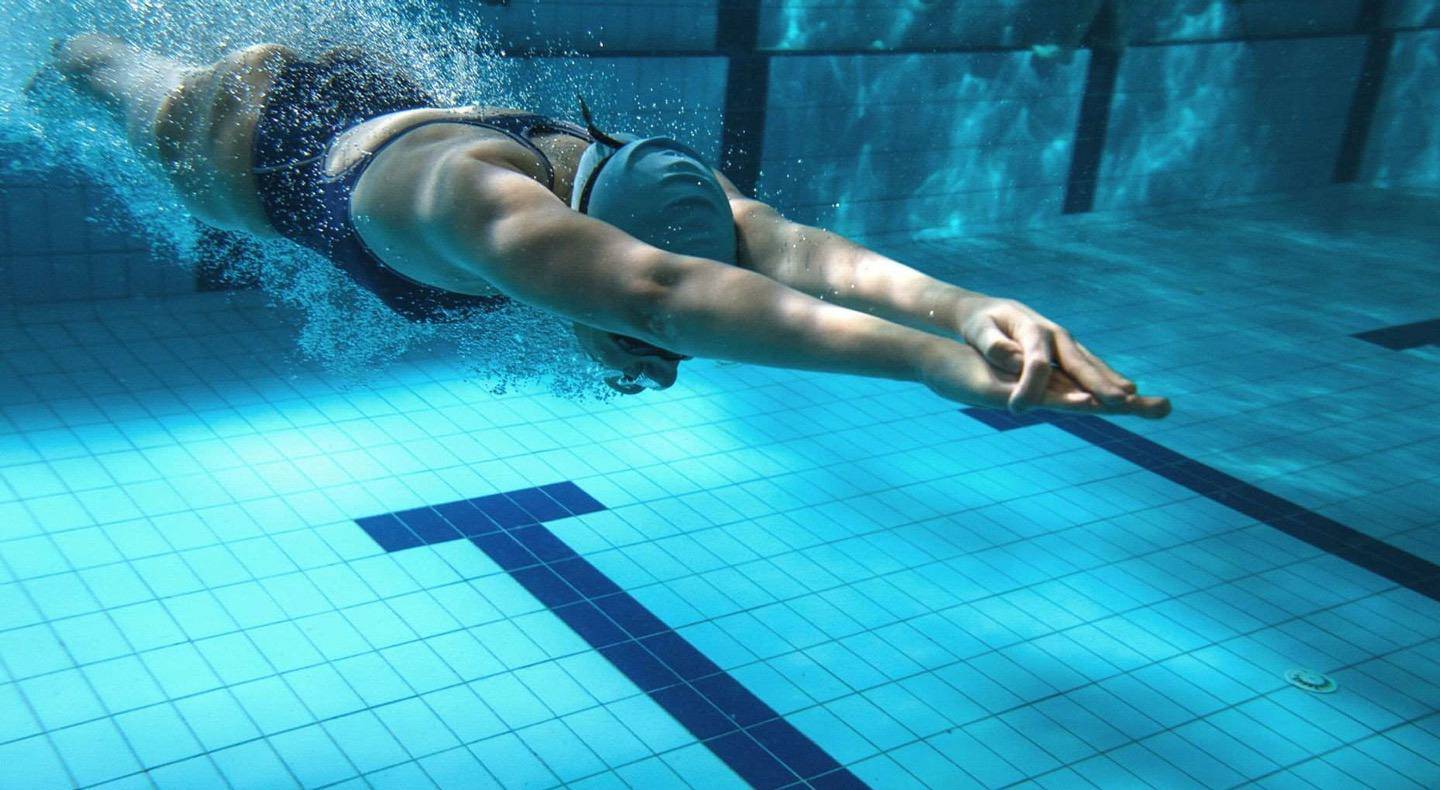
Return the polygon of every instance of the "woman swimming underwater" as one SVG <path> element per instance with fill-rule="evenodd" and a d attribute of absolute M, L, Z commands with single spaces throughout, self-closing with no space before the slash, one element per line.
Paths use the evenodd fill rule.
<path fill-rule="evenodd" d="M 673 385 L 680 361 L 695 356 L 921 382 L 943 398 L 976 405 L 1164 417 L 1171 408 L 1166 398 L 1145 396 L 1057 325 L 1017 301 L 986 296 L 935 279 L 826 231 L 789 222 L 766 204 L 747 198 L 692 150 L 668 138 L 604 134 L 587 117 L 585 127 L 513 109 L 482 107 L 444 108 L 411 78 L 356 50 L 333 50 L 311 61 L 278 44 L 255 45 L 206 66 L 191 66 L 131 47 L 114 37 L 90 34 L 58 44 L 55 61 L 62 75 L 123 116 L 131 146 L 159 163 L 196 218 L 217 228 L 291 240 L 320 252 L 402 316 L 427 322 L 515 300 L 568 318 L 587 353 L 615 373 L 607 383 L 625 393 Z"/>

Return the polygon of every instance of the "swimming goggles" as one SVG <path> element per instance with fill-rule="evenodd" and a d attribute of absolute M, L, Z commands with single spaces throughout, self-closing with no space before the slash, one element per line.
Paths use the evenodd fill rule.
<path fill-rule="evenodd" d="M 647 389 L 654 390 L 664 390 L 670 385 L 664 385 L 650 377 L 642 366 L 636 374 L 623 373 L 607 377 L 605 381 L 608 386 L 623 394 L 636 394 Z M 675 353 L 634 338 L 612 333 L 610 337 L 620 349 L 632 355 L 654 357 L 668 361 L 677 362 L 692 359 L 692 356 Z"/>

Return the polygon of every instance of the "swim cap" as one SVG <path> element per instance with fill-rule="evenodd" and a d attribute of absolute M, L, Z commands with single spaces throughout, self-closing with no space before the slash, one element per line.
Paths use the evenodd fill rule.
<path fill-rule="evenodd" d="M 733 215 L 723 188 L 701 156 L 683 143 L 661 136 L 642 138 L 629 134 L 608 135 L 595 128 L 582 98 L 582 111 L 594 141 L 581 156 L 571 196 L 572 209 L 609 223 L 648 244 L 674 253 L 707 258 L 735 265 L 738 257 Z M 690 359 L 631 337 L 615 336 L 630 353 L 651 354 L 669 359 Z"/>
<path fill-rule="evenodd" d="M 582 154 L 570 203 L 575 210 L 608 222 L 640 240 L 667 251 L 735 264 L 737 257 L 737 241 L 728 197 L 709 167 L 693 149 L 667 137 L 638 138 L 632 135 L 620 135 L 625 144 L 617 149 L 597 140 Z"/>

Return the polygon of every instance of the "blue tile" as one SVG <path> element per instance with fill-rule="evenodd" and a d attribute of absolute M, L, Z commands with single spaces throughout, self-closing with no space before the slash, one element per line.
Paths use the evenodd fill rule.
<path fill-rule="evenodd" d="M 462 534 L 467 537 L 473 537 L 497 531 L 501 528 L 482 511 L 476 507 L 468 500 L 463 500 L 435 506 L 435 511 L 451 524 Z"/>
<path fill-rule="evenodd" d="M 462 535 L 454 526 L 434 510 L 428 507 L 424 507 L 392 513 L 417 536 L 427 544 L 459 539 Z"/>
<path fill-rule="evenodd" d="M 149 779 L 161 790 L 223 786 L 226 781 L 208 754 L 153 769 L 149 773 Z"/>
<path fill-rule="evenodd" d="M 782 787 L 797 781 L 797 776 L 744 732 L 728 733 L 707 743 L 714 753 L 752 786 L 765 790 Z"/>
<path fill-rule="evenodd" d="M 497 532 L 470 538 L 470 540 L 503 569 L 512 573 L 517 569 L 540 564 L 540 560 L 506 532 Z"/>
<path fill-rule="evenodd" d="M 354 769 L 326 732 L 317 723 L 308 726 L 271 736 L 269 743 L 304 786 L 316 786 L 334 783 L 353 776 Z"/>
<path fill-rule="evenodd" d="M 471 504 L 478 508 L 502 528 L 509 529 L 524 525 L 536 523 L 536 519 L 518 506 L 503 493 L 470 499 Z"/>
<path fill-rule="evenodd" d="M 737 729 L 735 723 L 688 685 L 672 685 L 649 692 L 651 697 L 699 740 L 705 740 Z"/>
<path fill-rule="evenodd" d="M 621 588 L 586 560 L 577 557 L 552 563 L 549 567 L 556 572 L 585 597 L 594 598 L 620 592 Z"/>
<path fill-rule="evenodd" d="M 579 515 L 606 510 L 605 506 L 585 492 L 573 482 L 568 481 L 544 486 L 539 488 L 573 515 Z"/>
<path fill-rule="evenodd" d="M 631 636 L 625 632 L 591 602 L 583 601 L 555 608 L 553 612 L 591 646 L 598 649 L 617 643 L 631 640 Z"/>
<path fill-rule="evenodd" d="M 556 562 L 576 558 L 576 553 L 544 526 L 523 526 L 509 530 L 509 534 L 543 562 Z"/>
<path fill-rule="evenodd" d="M 787 721 L 776 719 L 747 729 L 751 736 L 802 778 L 809 779 L 832 772 L 840 768 L 837 761 Z"/>
<path fill-rule="evenodd" d="M 634 637 L 639 638 L 668 630 L 668 626 L 632 597 L 626 594 L 597 597 L 593 602 L 623 629 Z"/>
<path fill-rule="evenodd" d="M 809 784 L 816 790 L 868 790 L 868 785 L 850 771 L 842 769 L 815 777 L 809 780 Z"/>
<path fill-rule="evenodd" d="M 668 631 L 639 640 L 642 644 L 674 671 L 687 681 L 721 672 L 720 668 L 712 661 L 697 650 L 685 639 L 673 631 Z"/>
<path fill-rule="evenodd" d="M 261 735 L 227 689 L 177 700 L 174 705 L 207 750 L 212 751 L 239 743 Z"/>
<path fill-rule="evenodd" d="M 540 522 L 604 508 L 571 482 L 540 489 L 528 489 L 361 520 L 361 526 L 388 551 L 465 536 L 568 627 L 567 639 L 581 638 L 699 740 L 716 739 L 708 748 L 731 768 L 757 786 L 782 786 L 798 778 L 739 727 L 767 723 L 777 725 L 757 732 L 812 774 L 829 773 L 829 782 L 843 784 L 854 779 L 816 745 L 783 721 L 763 702 L 588 561 L 582 558 Z M 515 713 L 502 703 L 507 697 L 488 700 L 502 718 Z M 501 678 L 497 675 L 475 690 L 482 695 Z M 399 703 L 377 711 L 386 722 Z M 406 748 L 413 750 L 411 733 L 407 733 Z M 698 682 L 698 689 L 686 684 L 686 679 Z"/>
<path fill-rule="evenodd" d="M 552 720 L 525 729 L 517 733 L 526 743 L 562 781 L 568 784 L 584 777 L 600 773 L 607 768 L 592 751 L 560 720 Z"/>
<path fill-rule="evenodd" d="M 777 718 L 778 713 L 732 676 L 725 673 L 717 673 L 691 682 L 695 688 L 741 727 L 747 727 Z"/>
<path fill-rule="evenodd" d="M 680 678 L 672 671 L 636 642 L 624 642 L 599 649 L 601 653 L 618 669 L 643 690 L 649 692 L 680 683 Z"/>
<path fill-rule="evenodd" d="M 163 703 L 145 708 L 120 714 L 114 721 L 122 730 L 141 761 L 148 766 L 158 765 L 193 755 L 202 751 L 201 745 L 191 733 L 189 728 L 170 703 Z"/>
<path fill-rule="evenodd" d="M 1047 421 L 1046 417 L 1037 411 L 1026 414 L 1014 414 L 1004 410 L 983 408 L 967 408 L 960 411 L 965 414 L 999 431 L 1007 431 L 1043 423 Z"/>
<path fill-rule="evenodd" d="M 567 517 L 571 515 L 569 511 L 541 490 L 536 488 L 507 492 L 506 495 L 509 499 L 536 521 L 543 522 Z"/>
<path fill-rule="evenodd" d="M 157 763 L 145 760 L 146 755 L 139 754 L 140 760 L 112 721 L 101 719 L 50 733 L 49 737 L 75 777 L 76 783 L 60 782 L 50 786 L 81 786 L 94 785 Z M 42 753 L 37 764 L 24 766 L 34 772 L 28 782 L 13 785 L 17 787 L 44 787 L 49 759 Z M 170 754 L 193 753 L 190 749 L 173 749 Z M 21 755 L 3 755 L 11 749 L 3 749 L 0 754 L 7 757 L 20 757 Z"/>
<path fill-rule="evenodd" d="M 312 720 L 312 715 L 304 706 L 302 702 L 281 679 L 272 677 L 236 686 L 230 689 L 245 710 L 263 733 L 269 734 L 293 728 Z"/>
<path fill-rule="evenodd" d="M 417 546 L 424 545 L 424 541 L 417 536 L 397 518 L 390 514 L 386 514 L 358 519 L 356 521 L 385 551 L 396 551 Z"/>
<path fill-rule="evenodd" d="M 504 787 L 553 787 L 560 784 L 556 778 L 532 750 L 528 748 L 520 738 L 513 734 L 509 733 L 470 745 L 471 750 L 482 765 L 496 777 Z"/>
<path fill-rule="evenodd" d="M 409 756 L 378 718 L 369 710 L 324 721 L 322 726 L 361 773 L 366 773 L 409 760 Z"/>
<path fill-rule="evenodd" d="M 1440 565 L 1429 561 L 1346 526 L 1285 499 L 1160 446 L 1109 421 L 1089 415 L 1060 415 L 1041 418 L 1038 413 L 1017 416 L 995 410 L 965 409 L 961 412 L 998 430 L 1005 431 L 1045 421 L 1219 503 L 1430 598 L 1440 601 Z"/>
<path fill-rule="evenodd" d="M 459 745 L 455 736 L 423 701 L 414 697 L 376 708 L 372 711 L 379 717 L 389 731 L 411 755 L 430 754 Z"/>
<path fill-rule="evenodd" d="M 580 601 L 582 597 L 563 579 L 548 567 L 541 565 L 535 565 L 530 567 L 520 568 L 512 571 L 512 577 L 547 607 L 551 609 Z"/>
<path fill-rule="evenodd" d="M 36 736 L 0 744 L 0 785 L 8 787 L 66 787 L 74 784 L 46 736 Z"/>
<path fill-rule="evenodd" d="M 358 790 L 362 786 L 370 790 L 409 790 L 416 787 L 427 787 L 437 784 L 441 787 L 464 786 L 453 783 L 447 785 L 448 778 L 444 772 L 448 765 L 448 759 L 461 753 L 470 759 L 470 776 L 485 776 L 484 768 L 476 765 L 473 756 L 465 748 L 461 748 L 425 758 L 422 762 L 406 762 L 391 766 L 336 786 L 337 790 Z"/>

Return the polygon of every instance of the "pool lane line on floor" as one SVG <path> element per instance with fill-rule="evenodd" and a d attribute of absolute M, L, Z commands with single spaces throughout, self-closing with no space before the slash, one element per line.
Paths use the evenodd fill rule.
<path fill-rule="evenodd" d="M 1405 350 L 1427 345 L 1440 345 L 1440 319 L 1432 319 L 1357 333 L 1351 336 L 1392 350 Z"/>
<path fill-rule="evenodd" d="M 1048 423 L 1149 471 L 1166 478 L 1198 494 L 1434 600 L 1440 601 L 1440 566 L 1398 548 L 1168 448 L 1097 416 L 1035 411 L 1019 415 L 996 409 L 966 408 L 960 412 L 1001 432 Z"/>
<path fill-rule="evenodd" d="M 866 788 L 866 784 L 589 562 L 577 554 L 545 526 L 545 522 L 605 510 L 605 506 L 570 481 L 356 519 L 357 523 L 387 552 L 457 540 L 470 540 L 749 784 L 756 787 Z"/>

